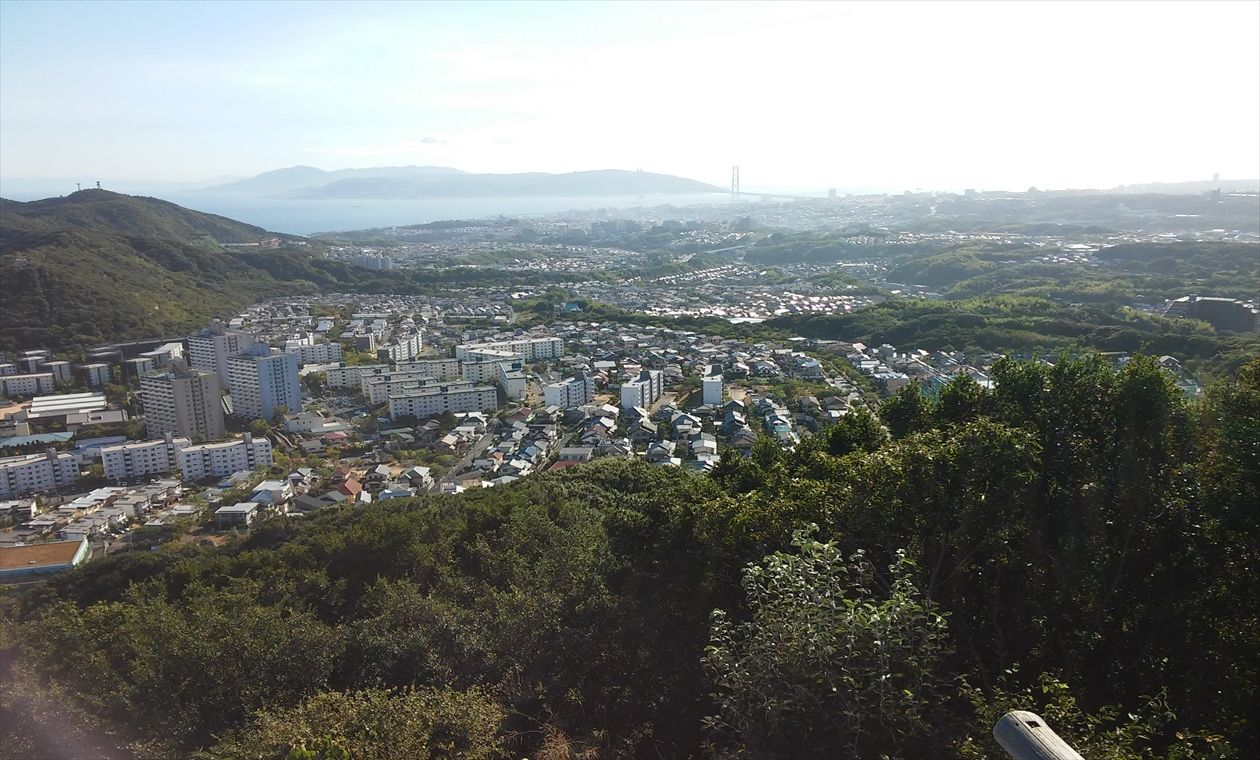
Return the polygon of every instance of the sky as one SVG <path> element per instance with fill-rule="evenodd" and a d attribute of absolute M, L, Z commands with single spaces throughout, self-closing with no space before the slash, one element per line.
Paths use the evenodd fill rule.
<path fill-rule="evenodd" d="M 302 164 L 328 169 L 393 165 L 442 165 L 475 172 L 562 171 L 621 168 L 677 174 L 725 186 L 736 163 L 747 188 L 1021 189 L 1113 186 L 1129 183 L 1260 176 L 1260 2 L 1189 2 L 581 3 L 25 2 L 2 0 L 0 4 L 0 178 L 122 178 L 194 183 Z"/>

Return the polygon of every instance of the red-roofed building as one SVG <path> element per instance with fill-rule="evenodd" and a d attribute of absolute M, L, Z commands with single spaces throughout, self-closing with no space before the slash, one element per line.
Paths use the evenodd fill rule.
<path fill-rule="evenodd" d="M 334 485 L 332 489 L 346 496 L 348 502 L 357 502 L 359 499 L 359 495 L 363 490 L 362 485 L 357 481 L 348 477 L 347 479 Z"/>

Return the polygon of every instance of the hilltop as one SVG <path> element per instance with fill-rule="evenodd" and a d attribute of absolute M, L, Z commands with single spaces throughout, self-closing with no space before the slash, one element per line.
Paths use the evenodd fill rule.
<path fill-rule="evenodd" d="M 205 188 L 205 192 L 257 195 L 268 195 L 317 187 L 341 180 L 358 179 L 393 179 L 463 175 L 462 171 L 447 167 L 421 166 L 381 167 L 327 171 L 314 167 L 301 165 L 270 171 L 248 178 Z"/>
<path fill-rule="evenodd" d="M 446 167 L 389 167 L 324 171 L 313 167 L 299 166 L 264 173 L 248 179 L 207 188 L 205 192 L 236 193 L 285 199 L 382 199 L 399 198 L 539 196 L 564 197 L 702 193 L 722 191 L 715 186 L 682 177 L 641 171 L 601 170 L 555 174 L 539 172 L 504 174 L 474 174 Z"/>
<path fill-rule="evenodd" d="M 27 203 L 0 199 L 0 265 L 4 318 L 0 326 L 0 349 L 33 346 L 62 347 L 170 333 L 195 327 L 213 316 L 224 316 L 277 287 L 281 282 L 260 268 L 274 264 L 273 259 L 309 258 L 313 243 L 218 216 L 198 212 L 161 200 L 93 189 Z M 224 248 L 225 243 L 254 243 L 265 240 L 278 247 L 262 252 L 257 248 Z"/>

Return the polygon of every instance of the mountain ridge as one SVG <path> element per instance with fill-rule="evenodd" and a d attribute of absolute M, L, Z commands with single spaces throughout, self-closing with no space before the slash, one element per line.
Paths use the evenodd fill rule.
<path fill-rule="evenodd" d="M 411 165 L 390 167 L 349 168 L 330 171 L 307 165 L 299 165 L 269 171 L 247 178 L 200 188 L 201 193 L 261 194 L 265 195 L 290 191 L 316 185 L 321 182 L 325 184 L 343 179 L 356 179 L 368 177 L 390 178 L 461 175 L 463 171 L 449 167 Z"/>
<path fill-rule="evenodd" d="M 27 203 L 0 198 L 0 279 L 4 284 L 4 320 L 0 325 L 0 348 L 39 347 L 56 348 L 135 338 L 190 329 L 215 316 L 225 316 L 282 284 L 262 268 L 264 257 L 311 257 L 302 250 L 314 245 L 292 235 L 281 234 L 219 216 L 194 211 L 163 200 L 93 189 Z M 220 243 L 247 243 L 271 239 L 280 240 L 279 250 L 248 253 L 225 250 Z"/>
<path fill-rule="evenodd" d="M 251 195 L 279 199 L 373 199 L 450 197 L 575 196 L 673 194 L 721 192 L 716 186 L 682 177 L 650 172 L 607 169 L 559 173 L 535 172 L 505 173 L 470 173 L 447 167 L 423 166 L 385 167 L 328 171 L 308 166 L 295 166 L 263 173 L 244 180 L 203 188 L 201 192 Z"/>

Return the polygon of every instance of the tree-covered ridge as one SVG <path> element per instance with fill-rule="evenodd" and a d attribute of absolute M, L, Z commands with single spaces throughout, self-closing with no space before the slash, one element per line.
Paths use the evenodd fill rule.
<path fill-rule="evenodd" d="M 65 347 L 91 345 L 106 341 L 172 335 L 203 324 L 212 316 L 228 316 L 243 305 L 268 293 L 269 278 L 260 278 L 248 256 L 283 255 L 278 253 L 235 254 L 218 243 L 256 242 L 278 236 L 286 246 L 292 239 L 221 217 L 192 211 L 158 199 L 135 197 L 99 190 L 86 190 L 64 197 L 24 203 L 3 200 L 0 216 L 0 276 L 4 289 L 4 319 L 0 329 L 0 348 Z"/>
<path fill-rule="evenodd" d="M 1191 407 L 1153 360 L 1138 356 L 1117 373 L 1096 357 L 1045 363 L 1004 361 L 994 369 L 995 391 L 961 378 L 930 400 L 911 387 L 881 408 L 882 425 L 862 412 L 788 453 L 765 441 L 745 461 L 728 455 L 711 477 L 626 461 L 602 461 L 492 489 L 322 512 L 304 521 L 271 520 L 234 545 L 125 554 L 93 563 L 8 600 L 4 745 L 10 754 L 39 752 L 38 710 L 51 703 L 119 731 L 98 741 L 127 743 L 143 756 L 272 757 L 397 756 L 389 746 L 425 747 L 432 757 L 996 757 L 991 721 L 1015 706 L 1038 710 L 1087 757 L 1251 757 L 1260 749 L 1252 705 L 1260 678 L 1260 595 L 1254 583 L 1260 544 L 1260 359 Z"/>
<path fill-rule="evenodd" d="M 1244 243 L 1212 242 L 1187 243 L 1167 242 L 1126 244 L 1104 247 L 1095 254 L 1091 262 L 1066 263 L 1046 260 L 1055 250 L 1032 245 L 963 245 L 929 255 L 897 258 L 887 274 L 890 281 L 927 285 L 954 299 L 1002 294 L 1044 296 L 1070 302 L 1125 303 L 1140 301 L 1155 304 L 1193 292 L 1249 299 L 1260 289 L 1260 246 Z"/>
<path fill-rule="evenodd" d="M 61 350 L 98 345 L 105 342 L 178 335 L 196 329 L 215 317 L 228 318 L 249 304 L 269 297 L 325 291 L 410 294 L 440 291 L 463 284 L 536 284 L 569 277 L 468 268 L 414 273 L 379 272 L 321 258 L 322 243 L 304 241 L 155 199 L 122 195 L 100 190 L 87 190 L 64 197 L 26 203 L 0 200 L 0 281 L 3 285 L 3 321 L 0 325 L 0 350 L 39 347 Z M 225 242 L 253 242 L 278 237 L 279 249 L 222 247 Z"/>
<path fill-rule="evenodd" d="M 953 301 L 894 300 L 848 313 L 791 315 L 767 321 L 764 328 L 818 338 L 942 350 L 1037 353 L 1050 356 L 1063 349 L 1146 353 L 1158 356 L 1172 355 L 1195 370 L 1211 374 L 1226 374 L 1260 353 L 1260 337 L 1253 334 L 1219 334 L 1210 326 L 1197 320 L 1164 318 L 1116 304 L 1100 303 L 1071 304 L 1033 296 L 996 296 Z"/>

